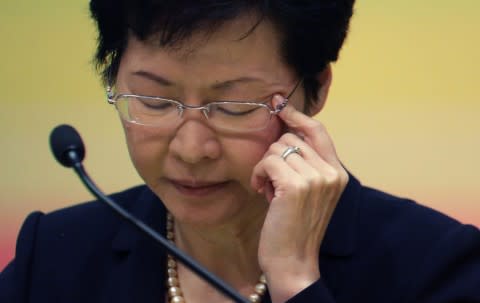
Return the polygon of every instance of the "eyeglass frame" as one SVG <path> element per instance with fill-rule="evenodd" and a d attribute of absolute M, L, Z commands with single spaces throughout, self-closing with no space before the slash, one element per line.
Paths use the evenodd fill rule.
<path fill-rule="evenodd" d="M 253 105 L 266 108 L 270 114 L 268 121 L 270 122 L 272 116 L 276 115 L 280 112 L 287 106 L 289 99 L 295 92 L 302 81 L 301 78 L 295 85 L 291 92 L 284 98 L 283 102 L 274 107 L 264 103 L 236 101 L 212 101 L 200 106 L 189 105 L 185 104 L 180 101 L 157 96 L 149 96 L 133 94 L 119 94 L 113 93 L 113 90 L 111 86 L 106 87 L 107 102 L 112 105 L 118 110 L 116 104 L 119 98 L 125 97 L 130 98 L 142 98 L 154 100 L 164 101 L 175 104 L 180 119 L 182 119 L 184 110 L 189 109 L 201 110 L 208 122 L 209 118 L 210 106 L 218 104 L 238 104 Z M 135 121 L 131 121 L 124 118 L 121 114 L 122 119 L 129 123 L 151 127 L 158 127 L 158 125 L 140 123 Z M 262 128 L 249 130 L 244 131 L 254 131 L 263 129 L 268 126 L 268 122 Z"/>

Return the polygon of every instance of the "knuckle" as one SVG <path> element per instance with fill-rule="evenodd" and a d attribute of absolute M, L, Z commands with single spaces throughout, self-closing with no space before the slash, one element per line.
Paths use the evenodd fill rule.
<path fill-rule="evenodd" d="M 273 165 L 277 160 L 277 156 L 274 154 L 270 154 L 268 155 L 264 158 L 264 162 L 265 166 L 269 167 Z"/>
<path fill-rule="evenodd" d="M 277 142 L 273 142 L 275 143 L 272 143 L 269 149 L 269 152 L 276 152 L 281 151 L 286 148 L 285 147 L 282 143 Z"/>
<path fill-rule="evenodd" d="M 300 193 L 304 193 L 308 191 L 309 189 L 309 184 L 306 180 L 300 179 L 296 179 L 292 184 L 292 186 L 295 190 L 296 191 Z"/>
<path fill-rule="evenodd" d="M 313 186 L 317 187 L 321 187 L 325 189 L 332 189 L 336 190 L 337 188 L 341 188 L 344 183 L 344 178 L 341 172 L 336 170 L 334 167 L 328 166 L 322 172 L 318 171 L 314 175 L 311 181 Z"/>
<path fill-rule="evenodd" d="M 295 142 L 296 138 L 297 140 L 298 138 L 295 134 L 288 132 L 284 134 L 283 134 L 280 139 L 281 141 L 285 142 L 285 144 L 289 145 L 293 143 L 291 142 Z"/>
<path fill-rule="evenodd" d="M 324 130 L 325 128 L 323 124 L 319 121 L 315 119 L 311 118 L 313 119 L 308 120 L 310 121 L 304 126 L 309 130 L 314 131 Z"/>
<path fill-rule="evenodd" d="M 310 187 L 314 188 L 321 185 L 322 183 L 322 175 L 319 171 L 315 170 L 313 170 L 306 174 L 304 176 L 305 181 L 309 184 Z"/>
<path fill-rule="evenodd" d="M 325 184 L 325 180 L 324 176 L 317 172 L 314 176 L 313 175 L 310 181 L 312 186 L 312 187 L 316 188 L 320 188 L 321 187 Z"/>
<path fill-rule="evenodd" d="M 331 184 L 336 184 L 340 182 L 341 181 L 341 177 L 339 172 L 336 169 L 332 168 L 331 169 L 329 174 L 329 178 L 328 182 Z"/>
<path fill-rule="evenodd" d="M 343 190 L 348 181 L 348 174 L 342 170 L 337 170 L 333 168 L 332 169 L 329 174 L 328 183 L 329 185 L 335 192 L 339 192 Z"/>

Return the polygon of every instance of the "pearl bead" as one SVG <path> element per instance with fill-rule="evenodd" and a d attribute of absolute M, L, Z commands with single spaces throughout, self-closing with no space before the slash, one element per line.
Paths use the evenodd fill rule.
<path fill-rule="evenodd" d="M 177 286 L 178 288 L 179 283 L 177 278 L 175 277 L 168 277 L 167 282 L 168 286 L 173 287 L 173 286 Z"/>
<path fill-rule="evenodd" d="M 168 268 L 167 273 L 168 271 L 168 276 L 171 277 L 177 277 L 177 271 L 173 268 Z"/>
<path fill-rule="evenodd" d="M 262 283 L 267 284 L 267 282 L 266 278 L 264 274 L 263 273 L 260 277 L 259 281 Z"/>
<path fill-rule="evenodd" d="M 255 290 L 257 294 L 262 295 L 265 293 L 266 289 L 266 285 L 263 283 L 259 283 L 255 286 Z"/>
<path fill-rule="evenodd" d="M 167 233 L 167 239 L 169 240 L 173 240 L 174 238 L 174 233 L 170 231 L 168 232 Z"/>
<path fill-rule="evenodd" d="M 178 287 L 170 287 L 168 291 L 169 295 L 172 297 L 181 296 L 182 294 L 182 292 L 180 288 Z"/>
<path fill-rule="evenodd" d="M 174 296 L 176 297 L 172 297 L 172 300 L 171 298 L 170 303 L 185 303 L 185 301 L 183 297 L 181 296 Z"/>
<path fill-rule="evenodd" d="M 168 262 L 168 268 L 176 268 L 176 261 L 172 259 L 169 259 Z"/>
<path fill-rule="evenodd" d="M 260 302 L 260 296 L 257 294 L 252 294 L 249 296 L 249 300 L 254 303 Z"/>

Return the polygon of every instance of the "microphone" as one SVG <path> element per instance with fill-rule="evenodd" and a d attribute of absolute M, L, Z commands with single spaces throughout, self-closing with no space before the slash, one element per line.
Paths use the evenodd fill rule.
<path fill-rule="evenodd" d="M 85 156 L 85 150 L 83 142 L 79 134 L 72 126 L 63 124 L 58 126 L 51 132 L 50 137 L 50 146 L 56 160 L 61 164 L 66 167 L 71 167 L 78 163 L 81 164 Z"/>
<path fill-rule="evenodd" d="M 72 167 L 89 191 L 97 198 L 105 203 L 110 207 L 119 215 L 130 223 L 142 232 L 146 234 L 183 264 L 209 283 L 226 296 L 238 303 L 249 303 L 250 301 L 240 295 L 237 291 L 210 272 L 201 266 L 189 256 L 183 252 L 154 230 L 125 210 L 109 197 L 104 194 L 95 184 L 86 172 L 82 164 L 85 154 L 85 148 L 82 140 L 79 134 L 71 125 L 60 125 L 53 129 L 50 135 L 50 147 L 57 161 L 64 166 L 69 168 Z"/>

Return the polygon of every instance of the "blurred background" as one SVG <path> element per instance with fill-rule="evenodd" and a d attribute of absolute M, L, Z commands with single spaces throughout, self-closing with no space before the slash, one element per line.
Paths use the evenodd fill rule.
<path fill-rule="evenodd" d="M 365 184 L 402 196 L 409 197 L 467 223 L 480 226 L 479 182 L 480 128 L 480 34 L 480 2 L 475 0 L 408 0 L 398 1 L 364 0 L 358 2 L 349 37 L 334 70 L 334 82 L 326 108 L 318 116 L 327 126 L 335 141 L 339 155 L 346 167 Z M 121 128 L 114 109 L 106 103 L 103 89 L 91 63 L 97 34 L 89 17 L 87 1 L 44 0 L 39 2 L 21 0 L 2 3 L 0 14 L 0 35 L 3 41 L 0 50 L 0 91 L 1 95 L 0 128 L 0 271 L 14 255 L 15 239 L 23 220 L 33 210 L 47 211 L 92 199 L 72 171 L 59 166 L 51 155 L 47 139 L 51 129 L 59 123 L 70 123 L 80 131 L 87 147 L 86 168 L 104 191 L 113 192 L 141 182 L 129 160 Z"/>

